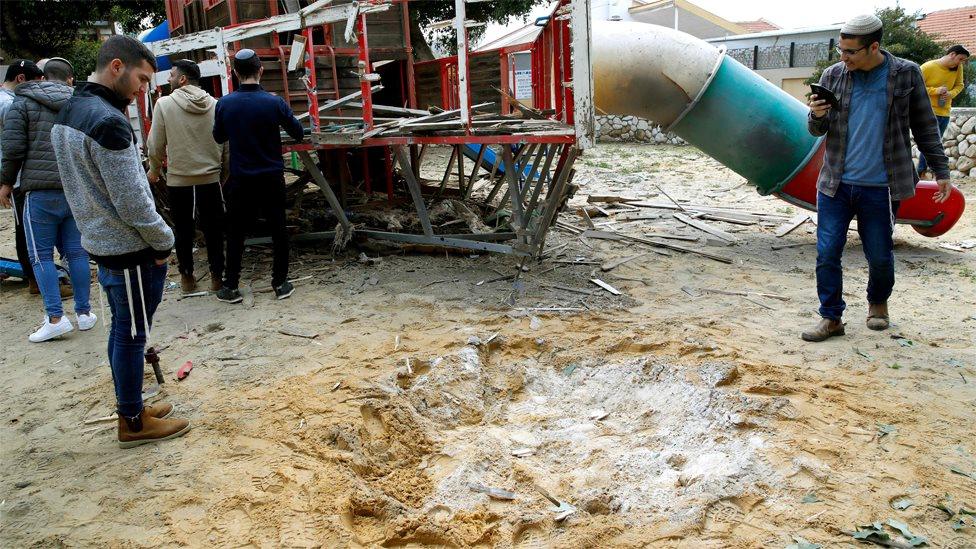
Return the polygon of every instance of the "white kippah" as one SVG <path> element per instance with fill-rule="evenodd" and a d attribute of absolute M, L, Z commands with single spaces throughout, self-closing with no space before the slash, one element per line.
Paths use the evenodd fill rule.
<path fill-rule="evenodd" d="M 255 51 L 249 48 L 245 48 L 238 51 L 235 55 L 235 59 L 240 60 L 244 60 L 249 59 L 255 56 Z"/>
<path fill-rule="evenodd" d="M 882 21 L 876 16 L 872 14 L 865 14 L 856 16 L 846 22 L 841 29 L 841 34 L 860 36 L 870 34 L 882 28 Z"/>

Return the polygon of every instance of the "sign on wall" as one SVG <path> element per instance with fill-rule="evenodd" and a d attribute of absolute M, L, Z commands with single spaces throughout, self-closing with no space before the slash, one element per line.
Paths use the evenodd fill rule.
<path fill-rule="evenodd" d="M 514 70 L 515 94 L 516 99 L 532 99 L 532 74 L 531 70 Z"/>

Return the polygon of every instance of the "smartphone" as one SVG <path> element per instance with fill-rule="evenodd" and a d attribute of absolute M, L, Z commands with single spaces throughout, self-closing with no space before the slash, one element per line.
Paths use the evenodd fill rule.
<path fill-rule="evenodd" d="M 816 95 L 818 100 L 826 100 L 832 109 L 840 109 L 840 102 L 834 93 L 829 89 L 818 84 L 811 84 L 810 86 L 812 94 Z"/>

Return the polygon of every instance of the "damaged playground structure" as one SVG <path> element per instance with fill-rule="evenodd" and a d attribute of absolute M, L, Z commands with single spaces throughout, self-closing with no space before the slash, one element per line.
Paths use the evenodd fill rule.
<path fill-rule="evenodd" d="M 637 22 L 590 22 L 590 0 L 559 0 L 548 15 L 537 19 L 524 41 L 487 49 L 471 49 L 464 0 L 454 0 L 455 17 L 432 26 L 454 29 L 458 55 L 417 63 L 411 43 L 410 0 L 318 1 L 301 8 L 298 2 L 222 0 L 169 1 L 167 7 L 169 37 L 146 44 L 167 65 L 166 56 L 190 58 L 200 63 L 208 90 L 216 96 L 228 93 L 237 85 L 228 60 L 244 46 L 256 50 L 264 66 L 263 88 L 286 99 L 307 130 L 301 144 L 285 138 L 283 153 L 292 155 L 290 194 L 293 216 L 302 217 L 302 200 L 325 199 L 321 213 L 302 220 L 295 240 L 331 240 L 338 249 L 357 236 L 411 244 L 532 256 L 542 256 L 547 232 L 574 191 L 574 161 L 594 144 L 594 113 L 637 115 L 656 122 L 747 179 L 763 195 L 773 195 L 803 209 L 816 210 L 816 183 L 826 142 L 807 133 L 805 106 L 715 47 L 682 32 Z M 922 181 L 914 198 L 902 203 L 896 220 L 931 238 L 946 233 L 962 215 L 966 202 L 957 188 L 943 205 L 930 200 L 938 186 Z M 148 135 L 152 106 L 149 96 L 139 99 L 138 133 Z M 528 54 L 530 70 L 516 70 L 516 56 Z M 168 70 L 156 73 L 156 86 L 166 83 Z"/>
<path fill-rule="evenodd" d="M 415 244 L 530 256 L 539 253 L 559 209 L 572 194 L 573 161 L 592 142 L 593 114 L 588 58 L 590 37 L 587 2 L 563 0 L 550 15 L 537 23 L 543 28 L 536 40 L 510 48 L 473 53 L 468 43 L 463 0 L 456 1 L 457 17 L 443 24 L 455 27 L 459 55 L 416 64 L 410 39 L 409 1 L 345 2 L 322 0 L 290 13 L 278 13 L 278 2 L 169 2 L 170 26 L 178 28 L 171 38 L 147 44 L 157 56 L 185 56 L 201 63 L 204 75 L 211 74 L 214 95 L 228 94 L 236 84 L 229 68 L 230 54 L 244 46 L 255 50 L 264 64 L 263 88 L 286 99 L 307 130 L 303 143 L 285 142 L 283 153 L 293 153 L 297 178 L 290 186 L 292 196 L 302 193 L 309 181 L 320 189 L 331 213 L 330 224 L 296 239 L 333 239 L 339 247 L 355 235 Z M 504 91 L 510 87 L 511 59 L 516 52 L 531 53 L 534 97 L 528 107 Z M 414 208 L 410 223 L 418 232 L 384 230 L 368 219 L 406 203 Z M 436 227 L 431 218 L 439 202 L 467 221 L 468 230 L 459 234 L 456 222 Z M 422 169 L 436 149 L 449 150 L 450 161 L 437 177 L 422 178 Z M 140 102 L 140 132 L 146 136 L 151 105 Z M 156 84 L 165 82 L 167 72 L 157 73 Z"/>

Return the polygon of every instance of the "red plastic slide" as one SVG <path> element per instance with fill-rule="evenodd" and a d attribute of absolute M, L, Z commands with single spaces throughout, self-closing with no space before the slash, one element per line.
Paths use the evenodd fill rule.
<path fill-rule="evenodd" d="M 957 188 L 953 187 L 948 200 L 942 203 L 936 203 L 932 198 L 938 187 L 934 181 L 920 181 L 916 187 L 915 197 L 901 202 L 895 222 L 909 224 L 919 233 L 928 237 L 938 237 L 949 231 L 961 217 L 965 209 L 965 198 Z M 816 211 L 817 181 L 819 172 L 822 165 L 826 141 L 822 141 L 819 149 L 800 172 L 778 192 L 777 196 L 790 203 L 809 210 Z"/>

